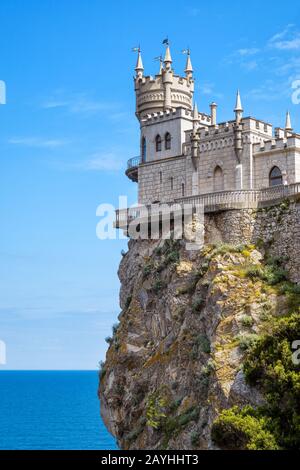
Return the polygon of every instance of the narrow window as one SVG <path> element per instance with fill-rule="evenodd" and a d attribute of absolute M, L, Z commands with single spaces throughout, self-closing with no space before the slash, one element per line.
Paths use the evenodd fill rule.
<path fill-rule="evenodd" d="M 174 182 L 174 178 L 172 177 L 170 178 L 171 182 L 171 190 L 173 190 Z"/>
<path fill-rule="evenodd" d="M 144 137 L 142 137 L 142 147 L 141 145 L 142 153 L 142 162 L 145 162 L 146 160 L 146 138 Z"/>
<path fill-rule="evenodd" d="M 171 148 L 171 136 L 169 132 L 168 131 L 165 135 L 165 148 L 166 150 L 170 150 Z"/>
<path fill-rule="evenodd" d="M 161 171 L 159 175 L 160 179 L 160 184 L 162 184 L 162 173 Z"/>
<path fill-rule="evenodd" d="M 283 184 L 283 180 L 281 170 L 276 166 L 274 166 L 270 172 L 269 177 L 269 185 L 270 187 L 279 185 Z"/>
<path fill-rule="evenodd" d="M 156 150 L 157 152 L 161 151 L 162 147 L 162 143 L 161 136 L 159 135 L 157 135 L 155 139 L 156 145 Z"/>
<path fill-rule="evenodd" d="M 182 197 L 186 196 L 185 195 L 185 187 L 183 182 L 181 186 L 182 192 Z"/>

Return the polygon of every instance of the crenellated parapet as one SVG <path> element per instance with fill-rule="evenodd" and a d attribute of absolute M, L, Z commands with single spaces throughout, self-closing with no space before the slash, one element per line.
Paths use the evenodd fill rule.
<path fill-rule="evenodd" d="M 169 46 L 168 44 L 162 68 L 162 61 L 160 65 L 159 73 L 154 76 L 145 76 L 142 64 L 140 49 L 136 69 L 136 75 L 134 79 L 136 98 L 136 114 L 138 119 L 142 119 L 148 114 L 156 113 L 180 107 L 190 110 L 192 110 L 193 106 L 194 82 L 190 58 L 189 54 L 185 71 L 185 76 L 176 75 L 171 67 L 172 61 Z"/>
<path fill-rule="evenodd" d="M 300 149 L 300 135 L 295 134 L 287 137 L 275 138 L 259 143 L 253 144 L 253 152 L 256 154 L 262 153 L 266 153 L 286 150 L 291 149 Z"/>

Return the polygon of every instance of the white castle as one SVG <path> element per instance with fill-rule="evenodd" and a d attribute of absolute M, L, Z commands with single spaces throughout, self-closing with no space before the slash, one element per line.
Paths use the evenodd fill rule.
<path fill-rule="evenodd" d="M 300 135 L 293 132 L 289 111 L 286 115 L 285 128 L 276 127 L 274 131 L 272 124 L 252 117 L 244 117 L 240 94 L 238 90 L 234 112 L 234 119 L 224 122 L 217 122 L 217 103 L 210 103 L 210 115 L 198 111 L 197 105 L 193 104 L 194 86 L 193 70 L 189 50 L 187 50 L 187 58 L 184 76 L 176 75 L 173 69 L 169 44 L 167 43 L 164 60 L 160 60 L 159 74 L 145 77 L 140 48 L 139 48 L 134 80 L 136 99 L 136 115 L 140 124 L 140 156 L 129 160 L 126 174 L 132 180 L 138 182 L 138 203 L 144 205 L 178 202 L 186 200 L 201 200 L 211 205 L 227 203 L 231 209 L 238 197 L 244 208 L 263 199 L 272 199 L 298 193 L 300 178 Z"/>

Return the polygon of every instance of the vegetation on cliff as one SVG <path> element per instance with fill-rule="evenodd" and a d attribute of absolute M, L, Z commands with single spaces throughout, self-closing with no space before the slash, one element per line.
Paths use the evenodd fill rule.
<path fill-rule="evenodd" d="M 151 448 L 155 449 L 196 448 L 274 449 L 283 448 L 299 448 L 300 396 L 299 368 L 292 361 L 291 342 L 300 338 L 299 321 L 300 289 L 289 281 L 284 266 L 285 260 L 273 256 L 251 244 L 235 245 L 208 245 L 200 252 L 186 252 L 183 241 L 131 241 L 129 252 L 123 256 L 119 274 L 122 281 L 120 325 L 114 329 L 105 363 L 102 367 L 100 387 L 102 415 L 108 427 L 117 438 L 122 448 L 128 449 Z"/>

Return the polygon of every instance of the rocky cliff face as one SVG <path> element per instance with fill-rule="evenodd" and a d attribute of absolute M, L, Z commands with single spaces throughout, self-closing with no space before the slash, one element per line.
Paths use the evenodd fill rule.
<path fill-rule="evenodd" d="M 270 320 L 288 313 L 289 305 L 285 291 L 278 288 L 287 277 L 284 267 L 295 277 L 300 272 L 287 254 L 299 252 L 297 237 L 282 248 L 281 258 L 274 252 L 287 235 L 285 231 L 279 234 L 277 221 L 280 213 L 282 227 L 292 219 L 295 228 L 299 222 L 299 207 L 286 205 L 263 213 L 244 211 L 232 211 L 232 217 L 240 219 L 239 226 L 224 224 L 220 215 L 207 219 L 207 233 L 210 239 L 200 252 L 186 251 L 185 240 L 129 241 L 129 250 L 121 261 L 119 272 L 121 284 L 119 325 L 114 330 L 101 375 L 99 391 L 102 416 L 107 427 L 123 449 L 211 449 L 219 447 L 212 439 L 212 427 L 221 410 L 235 406 L 253 405 L 254 409 L 264 403 L 265 399 L 259 388 L 250 386 L 246 380 L 242 366 L 247 349 L 258 336 L 269 330 Z"/>

